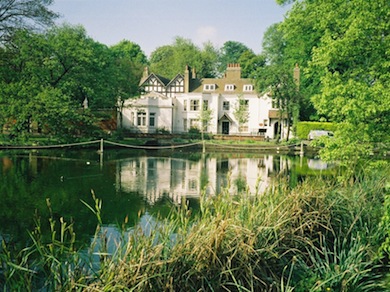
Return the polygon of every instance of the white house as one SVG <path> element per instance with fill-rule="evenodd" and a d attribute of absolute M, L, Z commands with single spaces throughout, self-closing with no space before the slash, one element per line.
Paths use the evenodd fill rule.
<path fill-rule="evenodd" d="M 124 128 L 135 132 L 154 133 L 162 129 L 174 133 L 186 133 L 192 127 L 200 128 L 200 118 L 203 109 L 208 110 L 210 117 L 207 128 L 205 132 L 213 134 L 236 135 L 259 135 L 273 139 L 281 126 L 282 139 L 286 132 L 286 120 L 280 117 L 281 113 L 273 104 L 271 97 L 257 93 L 250 78 L 241 78 L 241 68 L 239 64 L 229 64 L 223 78 L 206 78 L 198 79 L 194 70 L 187 66 L 183 75 L 178 73 L 171 81 L 153 73 L 149 74 L 148 69 L 145 69 L 140 85 L 143 92 L 139 98 L 125 100 L 122 109 L 121 117 L 122 121 L 117 123 Z M 247 112 L 246 117 L 240 124 L 237 112 Z"/>

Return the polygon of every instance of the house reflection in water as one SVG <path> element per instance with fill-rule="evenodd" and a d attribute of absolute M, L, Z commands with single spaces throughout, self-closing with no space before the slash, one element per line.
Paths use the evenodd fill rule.
<path fill-rule="evenodd" d="M 218 194 L 224 190 L 228 190 L 231 194 L 235 194 L 239 191 L 247 189 L 250 194 L 261 193 L 265 190 L 270 183 L 272 177 L 285 170 L 289 169 L 290 162 L 286 157 L 268 155 L 264 155 L 253 158 L 222 158 L 204 157 L 197 161 L 167 157 L 140 157 L 117 161 L 117 167 L 116 184 L 118 191 L 133 192 L 137 192 L 144 196 L 148 203 L 153 204 L 166 195 L 175 203 L 181 203 L 182 198 L 197 197 L 204 191 L 210 195 Z"/>

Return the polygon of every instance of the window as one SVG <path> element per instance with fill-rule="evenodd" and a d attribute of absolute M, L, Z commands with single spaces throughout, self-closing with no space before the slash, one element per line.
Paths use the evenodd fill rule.
<path fill-rule="evenodd" d="M 188 182 L 188 186 L 189 190 L 193 191 L 197 190 L 197 180 L 195 179 L 190 179 Z"/>
<path fill-rule="evenodd" d="M 249 84 L 245 85 L 244 84 L 243 91 L 244 91 L 248 92 L 253 91 L 253 85 Z"/>
<path fill-rule="evenodd" d="M 208 100 L 204 100 L 203 103 L 203 110 L 206 110 L 204 111 L 208 110 Z"/>
<path fill-rule="evenodd" d="M 190 110 L 193 111 L 198 111 L 199 109 L 199 100 L 190 100 Z"/>
<path fill-rule="evenodd" d="M 205 84 L 204 86 L 204 90 L 207 91 L 214 91 L 216 87 L 215 84 Z"/>
<path fill-rule="evenodd" d="M 149 116 L 149 126 L 151 127 L 155 127 L 155 113 L 150 113 Z"/>
<path fill-rule="evenodd" d="M 142 111 L 138 111 L 140 112 L 137 112 L 137 125 L 140 126 L 146 126 L 146 112 Z"/>
<path fill-rule="evenodd" d="M 223 104 L 223 110 L 227 111 L 230 110 L 230 102 L 228 101 L 224 101 Z"/>
<path fill-rule="evenodd" d="M 187 111 L 187 100 L 184 100 L 184 105 L 183 103 L 184 111 Z"/>
<path fill-rule="evenodd" d="M 183 128 L 184 132 L 187 132 L 188 128 L 187 123 L 187 119 L 183 119 Z"/>
<path fill-rule="evenodd" d="M 235 87 L 233 84 L 226 84 L 225 87 L 225 91 L 234 91 Z"/>

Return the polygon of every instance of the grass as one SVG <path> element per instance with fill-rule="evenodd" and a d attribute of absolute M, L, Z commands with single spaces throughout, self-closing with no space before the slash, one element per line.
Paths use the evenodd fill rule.
<path fill-rule="evenodd" d="M 44 288 L 51 291 L 232 291 L 385 291 L 389 288 L 388 265 L 388 254 L 379 252 L 388 230 L 378 227 L 384 216 L 383 201 L 388 191 L 388 167 L 380 172 L 371 172 L 355 176 L 354 180 L 326 180 L 319 178 L 309 179 L 292 189 L 285 180 L 277 180 L 264 194 L 250 194 L 245 191 L 238 194 L 229 193 L 227 188 L 219 194 L 211 197 L 203 195 L 200 200 L 200 212 L 196 214 L 184 206 L 173 209 L 169 218 L 154 224 L 152 232 L 146 232 L 140 226 L 130 231 L 122 230 L 122 236 L 113 242 L 104 232 L 100 215 L 101 201 L 94 196 L 94 205 L 86 206 L 97 215 L 98 222 L 94 240 L 88 249 L 77 250 L 74 244 L 75 238 L 71 223 L 57 222 L 50 218 L 50 237 L 44 237 L 38 220 L 35 229 L 31 234 L 33 245 L 17 252 L 4 243 L 0 255 L 3 278 L 2 285 L 5 290 L 32 290 Z"/>

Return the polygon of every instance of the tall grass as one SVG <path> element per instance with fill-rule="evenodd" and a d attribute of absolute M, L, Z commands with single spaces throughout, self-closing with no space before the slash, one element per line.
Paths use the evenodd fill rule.
<path fill-rule="evenodd" d="M 50 218 L 51 237 L 44 242 L 38 221 L 35 231 L 31 233 L 33 245 L 20 251 L 12 251 L 4 242 L 0 255 L 3 279 L 2 287 L 6 290 L 34 290 L 38 288 L 59 291 L 206 291 L 386 291 L 385 275 L 389 271 L 385 263 L 389 254 L 380 255 L 379 251 L 387 231 L 378 227 L 383 215 L 383 201 L 386 191 L 388 169 L 379 173 L 363 174 L 350 182 L 317 178 L 309 179 L 291 190 L 286 180 L 277 180 L 264 194 L 250 194 L 245 191 L 239 194 L 231 194 L 228 187 L 216 196 L 201 195 L 200 212 L 194 215 L 187 207 L 173 209 L 170 217 L 154 225 L 152 232 L 146 232 L 140 226 L 129 232 L 123 230 L 121 238 L 115 240 L 115 248 L 111 248 L 114 241 L 103 232 L 100 214 L 101 202 L 94 196 L 94 206 L 87 205 L 99 218 L 95 238 L 88 250 L 76 250 L 74 246 L 74 236 L 71 224 L 60 220 L 59 225 Z"/>

